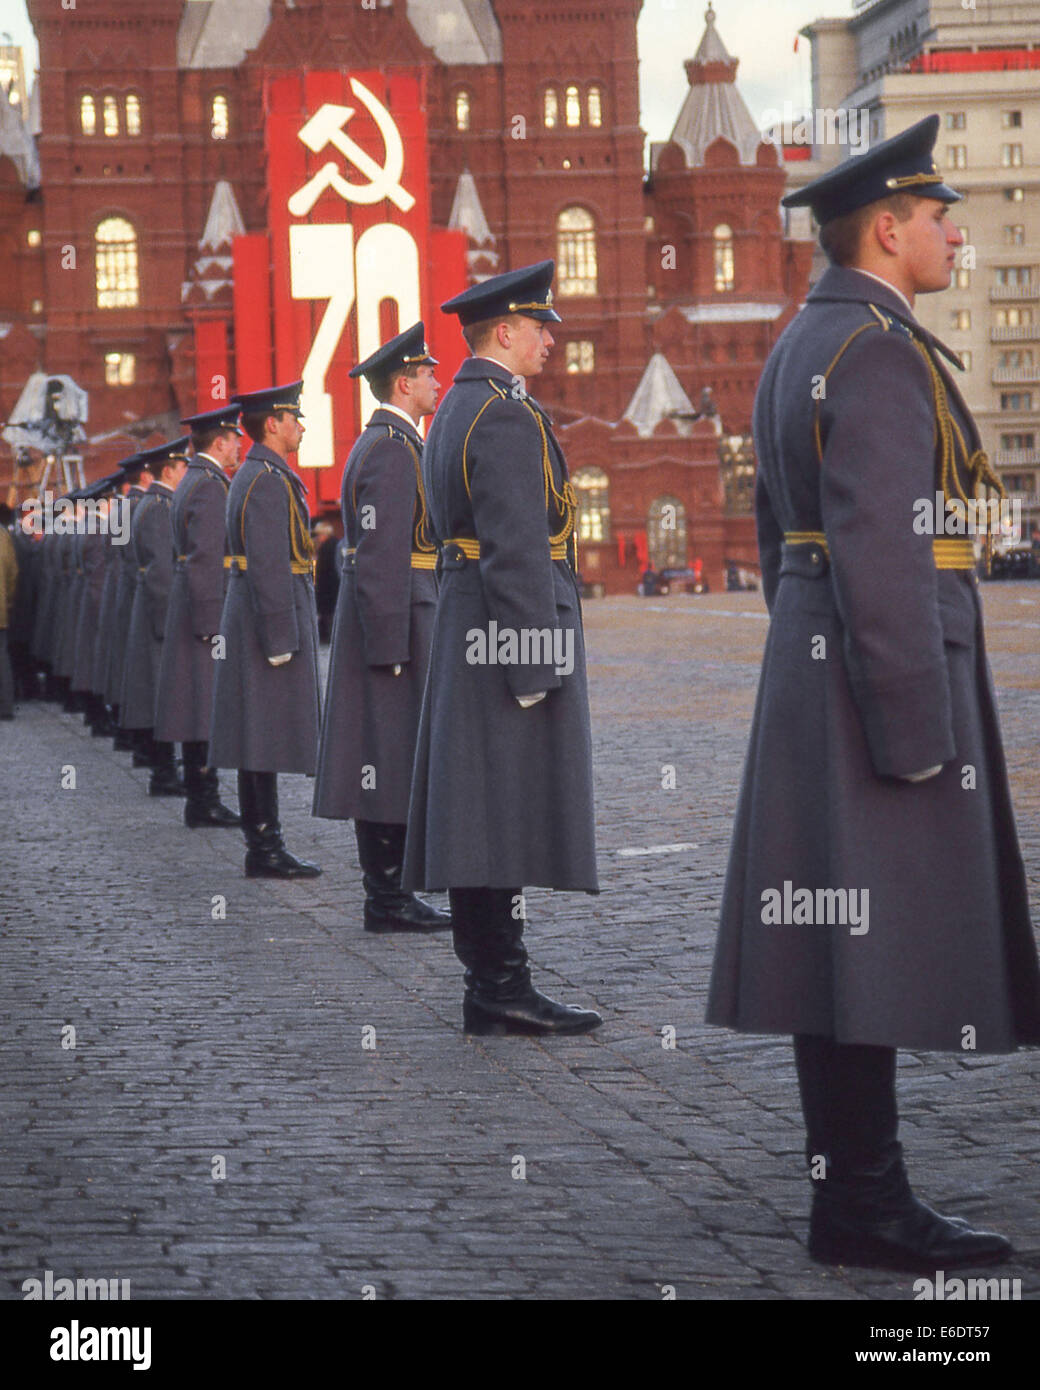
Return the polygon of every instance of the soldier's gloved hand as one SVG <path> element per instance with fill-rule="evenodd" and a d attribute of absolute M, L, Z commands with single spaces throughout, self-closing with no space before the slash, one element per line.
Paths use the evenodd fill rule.
<path fill-rule="evenodd" d="M 912 774 L 904 774 L 899 779 L 914 783 L 928 780 L 942 771 L 942 765 L 938 765 L 926 770 Z"/>
<path fill-rule="evenodd" d="M 543 691 L 538 693 L 515 697 L 522 708 L 527 708 L 532 706 L 546 697 L 547 692 Z"/>
<path fill-rule="evenodd" d="M 291 660 L 292 652 L 267 658 L 269 663 L 273 666 L 280 666 L 287 663 Z"/>

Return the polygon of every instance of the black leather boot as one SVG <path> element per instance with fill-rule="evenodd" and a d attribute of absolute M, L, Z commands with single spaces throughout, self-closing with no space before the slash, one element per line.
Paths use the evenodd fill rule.
<path fill-rule="evenodd" d="M 372 932 L 425 932 L 449 928 L 452 924 L 450 915 L 427 904 L 400 887 L 406 829 L 406 825 L 355 820 L 355 831 L 366 896 L 364 907 L 364 930 Z"/>
<path fill-rule="evenodd" d="M 115 704 L 111 706 L 111 715 L 113 726 L 113 751 L 133 751 L 135 744 L 133 732 L 125 729 L 119 723 L 119 705 Z"/>
<path fill-rule="evenodd" d="M 149 753 L 152 759 L 152 771 L 149 783 L 149 794 L 153 796 L 184 796 L 186 791 L 185 785 L 178 773 L 174 756 L 174 745 L 169 742 L 160 742 L 149 736 Z"/>
<path fill-rule="evenodd" d="M 466 968 L 463 1008 L 464 1032 L 477 1035 L 533 1035 L 586 1033 L 603 1023 L 598 1012 L 560 1004 L 539 992 L 531 984 L 527 953 L 522 941 L 524 921 L 514 916 L 514 906 L 521 897 L 521 889 L 466 888 L 449 890 L 455 953 Z"/>
<path fill-rule="evenodd" d="M 245 861 L 245 876 L 284 879 L 311 878 L 320 875 L 322 871 L 319 866 L 298 859 L 285 849 L 278 819 L 277 774 L 266 772 L 239 771 L 240 804 L 242 811 L 242 824 L 248 848 Z"/>
<path fill-rule="evenodd" d="M 1009 1242 L 997 1233 L 975 1230 L 959 1218 L 944 1218 L 914 1196 L 903 1164 L 895 1092 L 895 1049 L 835 1043 L 831 1038 L 800 1035 L 793 1040 L 807 1134 L 807 1158 L 814 1176 L 809 1239 L 809 1254 L 819 1262 L 919 1272 L 1004 1262 L 1014 1253 Z"/>
<path fill-rule="evenodd" d="M 192 741 L 182 743 L 186 797 L 184 821 L 189 828 L 212 827 L 235 827 L 241 825 L 241 818 L 220 802 L 217 769 L 206 766 L 208 746 L 207 741 Z"/>

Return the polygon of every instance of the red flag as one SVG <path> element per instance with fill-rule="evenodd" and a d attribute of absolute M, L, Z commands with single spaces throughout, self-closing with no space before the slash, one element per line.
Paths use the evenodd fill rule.
<path fill-rule="evenodd" d="M 794 40 L 793 50 L 796 54 L 798 52 L 799 44 L 799 37 L 796 33 Z"/>

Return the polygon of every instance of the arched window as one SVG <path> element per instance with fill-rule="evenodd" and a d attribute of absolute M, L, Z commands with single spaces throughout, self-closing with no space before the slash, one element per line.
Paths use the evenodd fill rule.
<path fill-rule="evenodd" d="M 557 266 L 559 293 L 563 296 L 594 296 L 597 292 L 597 252 L 595 222 L 592 214 L 582 207 L 572 206 L 562 210 L 557 218 Z"/>
<path fill-rule="evenodd" d="M 647 530 L 648 547 L 650 564 L 657 571 L 665 569 L 681 569 L 686 567 L 687 535 L 685 507 L 678 499 L 670 496 L 664 496 L 655 499 L 650 505 Z"/>
<path fill-rule="evenodd" d="M 595 370 L 595 344 L 590 340 L 573 340 L 567 342 L 565 346 L 565 369 L 568 374 L 592 374 Z"/>
<path fill-rule="evenodd" d="M 601 88 L 597 85 L 593 85 L 588 89 L 587 98 L 587 114 L 589 127 L 602 127 L 602 97 Z"/>
<path fill-rule="evenodd" d="M 141 111 L 140 98 L 135 94 L 128 94 L 125 100 L 125 128 L 128 136 L 135 137 L 141 135 Z"/>
<path fill-rule="evenodd" d="M 565 98 L 565 115 L 566 125 L 573 128 L 581 125 L 581 106 L 579 88 L 575 85 L 570 85 L 566 87 Z"/>
<path fill-rule="evenodd" d="M 455 121 L 456 129 L 460 131 L 466 131 L 470 130 L 471 100 L 469 92 L 464 89 L 457 92 L 455 99 Z"/>
<path fill-rule="evenodd" d="M 227 96 L 222 93 L 217 93 L 212 98 L 211 105 L 210 132 L 212 140 L 227 140 L 229 132 L 229 104 Z"/>
<path fill-rule="evenodd" d="M 106 137 L 117 137 L 119 133 L 119 115 L 117 98 L 112 94 L 103 96 L 103 132 Z"/>
<path fill-rule="evenodd" d="M 546 129 L 552 129 L 557 126 L 559 115 L 558 95 L 555 88 L 547 88 L 544 93 L 543 100 L 543 123 Z"/>
<path fill-rule="evenodd" d="M 99 308 L 136 307 L 139 302 L 138 250 L 136 233 L 131 223 L 120 217 L 110 217 L 100 223 L 95 234 L 95 269 L 97 304 Z"/>
<path fill-rule="evenodd" d="M 714 288 L 716 292 L 732 291 L 734 287 L 734 261 L 732 228 L 727 224 L 719 224 L 714 229 Z"/>
<path fill-rule="evenodd" d="M 576 492 L 578 507 L 578 537 L 580 542 L 601 542 L 609 540 L 610 528 L 609 497 L 609 482 L 607 472 L 594 467 L 581 468 L 572 475 L 571 480 Z"/>
<path fill-rule="evenodd" d="M 95 101 L 92 94 L 83 94 L 80 99 L 80 118 L 82 135 L 93 136 L 96 132 L 97 122 Z"/>

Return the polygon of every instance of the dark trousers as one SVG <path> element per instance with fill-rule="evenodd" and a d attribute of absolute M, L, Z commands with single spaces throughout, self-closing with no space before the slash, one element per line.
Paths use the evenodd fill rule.
<path fill-rule="evenodd" d="M 806 1133 L 806 1153 L 810 1164 L 821 1155 L 827 1160 L 827 1173 L 839 1178 L 875 1170 L 897 1160 L 901 1151 L 898 1142 L 898 1115 L 895 1090 L 896 1050 L 888 1047 L 837 1043 L 833 1038 L 796 1034 L 793 1041 Z"/>
<path fill-rule="evenodd" d="M 0 627 L 0 717 L 11 717 L 14 712 L 14 684 L 13 675 L 8 648 L 8 630 Z"/>

